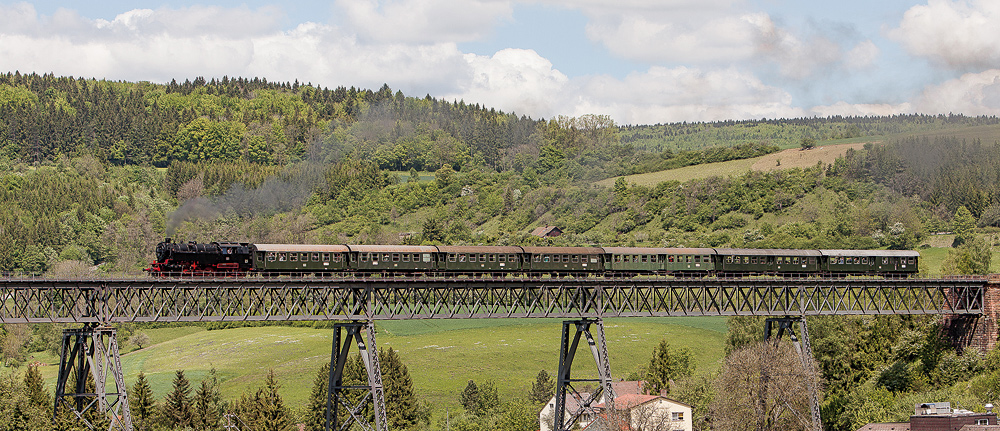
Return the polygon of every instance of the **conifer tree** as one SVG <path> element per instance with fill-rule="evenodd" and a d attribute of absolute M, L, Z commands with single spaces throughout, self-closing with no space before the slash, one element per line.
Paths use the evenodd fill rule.
<path fill-rule="evenodd" d="M 173 382 L 173 389 L 167 396 L 164 402 L 163 409 L 164 424 L 170 427 L 177 428 L 182 428 L 190 426 L 192 417 L 191 410 L 190 384 L 184 375 L 183 370 L 177 370 L 175 378 Z"/>
<path fill-rule="evenodd" d="M 265 386 L 259 391 L 257 396 L 259 413 L 258 420 L 254 428 L 259 431 L 284 431 L 290 426 L 289 412 L 278 392 L 279 387 L 273 369 L 270 369 L 265 380 Z"/>
<path fill-rule="evenodd" d="M 136 430 L 148 430 L 152 428 L 156 409 L 156 401 L 148 381 L 144 373 L 140 371 L 136 382 L 132 388 L 129 398 L 130 412 L 133 418 L 134 423 Z"/>
<path fill-rule="evenodd" d="M 670 391 L 670 381 L 677 378 L 692 375 L 694 370 L 693 356 L 689 348 L 673 349 L 664 338 L 655 349 L 647 369 L 646 382 L 646 391 L 650 394 L 658 394 L 662 391 Z"/>
<path fill-rule="evenodd" d="M 307 409 L 307 416 L 305 420 L 307 430 L 312 431 L 325 431 L 326 413 L 330 367 L 328 362 L 323 364 L 318 371 L 310 394 L 309 403 Z"/>
<path fill-rule="evenodd" d="M 529 393 L 529 399 L 533 402 L 539 404 L 543 404 L 549 401 L 554 394 L 555 390 L 554 383 L 545 370 L 540 370 L 536 377 L 536 380 L 533 384 Z"/>
<path fill-rule="evenodd" d="M 215 373 L 215 369 L 213 368 L 208 379 L 202 380 L 200 388 L 196 392 L 193 402 L 193 414 L 194 412 L 193 424 L 196 428 L 208 430 L 217 428 L 222 415 L 221 397 L 218 387 L 218 380 Z"/>
<path fill-rule="evenodd" d="M 30 405 L 44 411 L 48 410 L 52 404 L 51 398 L 44 387 L 44 382 L 38 369 L 37 365 L 29 365 L 24 376 L 24 384 L 27 397 Z"/>
<path fill-rule="evenodd" d="M 478 387 L 474 381 L 470 379 L 466 387 L 461 394 L 460 401 L 466 412 L 470 414 L 477 414 L 479 409 L 480 401 L 480 392 Z"/>
<path fill-rule="evenodd" d="M 402 362 L 397 352 L 390 347 L 379 351 L 381 369 L 385 393 L 386 411 L 389 429 L 406 429 L 412 427 L 425 418 L 413 389 L 413 383 L 407 368 Z"/>

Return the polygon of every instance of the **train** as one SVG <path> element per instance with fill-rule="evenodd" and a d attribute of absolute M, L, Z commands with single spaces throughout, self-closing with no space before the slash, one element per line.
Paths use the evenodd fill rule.
<path fill-rule="evenodd" d="M 905 277 L 919 272 L 919 252 L 907 250 L 822 250 L 710 248 L 488 246 L 260 244 L 236 242 L 175 242 L 166 237 L 155 249 L 156 259 L 145 271 L 154 276 L 229 276 L 255 274 L 268 275 L 393 275 L 447 276 L 454 274 L 501 276 L 509 274 L 535 276 L 586 276 L 593 275 L 623 277 L 647 275 L 688 277 L 699 276 L 747 276 L 758 275 L 791 276 L 815 275 L 836 276 L 870 275 Z"/>

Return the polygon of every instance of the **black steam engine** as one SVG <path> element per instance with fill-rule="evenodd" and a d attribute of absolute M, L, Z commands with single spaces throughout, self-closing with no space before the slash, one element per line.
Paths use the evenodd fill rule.
<path fill-rule="evenodd" d="M 156 248 L 156 261 L 146 270 L 153 275 L 236 275 L 243 274 L 252 268 L 250 244 L 246 243 L 216 242 L 201 244 L 195 242 L 181 243 L 174 243 L 169 237 L 163 242 L 159 243 Z"/>

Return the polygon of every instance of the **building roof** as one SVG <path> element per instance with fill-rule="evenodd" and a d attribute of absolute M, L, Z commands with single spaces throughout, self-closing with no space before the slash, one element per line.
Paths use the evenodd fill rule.
<path fill-rule="evenodd" d="M 661 395 L 629 394 L 626 394 L 615 397 L 615 408 L 621 410 L 630 409 L 657 399 L 662 399 L 671 403 L 689 408 L 691 408 L 690 405 L 674 400 Z M 605 403 L 594 405 L 594 408 L 601 409 L 606 408 Z"/>
<path fill-rule="evenodd" d="M 543 237 L 548 236 L 556 231 L 561 234 L 562 230 L 556 226 L 539 226 L 532 231 L 531 234 L 536 236 Z"/>
<path fill-rule="evenodd" d="M 910 431 L 910 423 L 906 422 L 902 422 L 900 423 L 870 423 L 858 429 L 858 431 Z"/>

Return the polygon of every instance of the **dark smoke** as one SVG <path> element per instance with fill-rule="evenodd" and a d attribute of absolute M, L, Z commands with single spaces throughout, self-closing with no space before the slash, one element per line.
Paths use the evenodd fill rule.
<path fill-rule="evenodd" d="M 247 190 L 242 184 L 233 184 L 225 194 L 213 198 L 199 197 L 187 200 L 176 210 L 169 214 L 166 235 L 173 236 L 180 225 L 186 221 L 193 220 L 211 221 L 223 216 L 245 218 L 256 216 L 268 216 L 302 207 L 316 190 L 325 187 L 325 183 L 320 166 L 300 166 L 279 176 L 266 179 L 259 188 Z"/>

